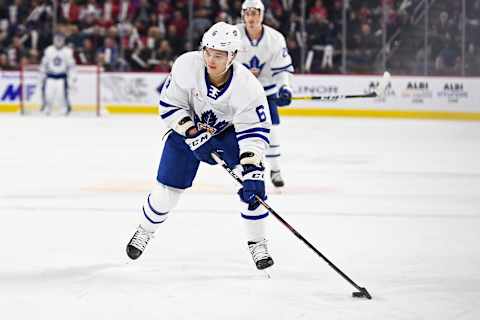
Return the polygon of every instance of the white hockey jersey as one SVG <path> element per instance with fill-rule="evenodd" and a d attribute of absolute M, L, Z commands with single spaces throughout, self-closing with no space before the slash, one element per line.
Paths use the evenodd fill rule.
<path fill-rule="evenodd" d="M 233 125 L 235 129 L 241 153 L 249 151 L 257 154 L 262 157 L 269 143 L 269 136 L 271 123 L 267 101 L 262 86 L 246 68 L 237 62 L 233 63 L 230 77 L 221 89 L 217 88 L 210 83 L 201 51 L 186 53 L 177 58 L 172 67 L 172 71 L 164 83 L 160 95 L 159 110 L 161 117 L 169 128 L 175 129 L 178 122 L 187 116 L 191 117 L 199 128 L 204 128 L 215 135 Z"/>
<path fill-rule="evenodd" d="M 40 70 L 45 77 L 49 78 L 63 78 L 71 75 L 75 66 L 75 61 L 73 56 L 73 52 L 71 48 L 65 46 L 59 49 L 57 49 L 53 44 L 45 49 L 43 57 L 41 63 Z"/>
<path fill-rule="evenodd" d="M 284 36 L 279 32 L 269 26 L 263 25 L 262 34 L 258 41 L 251 40 L 246 31 L 245 24 L 238 24 L 237 27 L 240 31 L 242 35 L 242 39 L 243 47 L 238 54 L 236 59 L 253 72 L 258 74 L 257 77 L 262 84 L 267 96 L 274 94 L 278 91 L 281 86 L 290 86 L 290 75 L 294 70 L 291 57 L 288 53 Z"/>

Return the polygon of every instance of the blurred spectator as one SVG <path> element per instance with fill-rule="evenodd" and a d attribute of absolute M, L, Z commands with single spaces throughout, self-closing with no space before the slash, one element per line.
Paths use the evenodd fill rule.
<path fill-rule="evenodd" d="M 140 0 L 140 4 L 136 11 L 136 13 L 134 17 L 133 16 L 133 21 L 136 23 L 140 22 L 143 24 L 147 24 L 149 20 L 150 13 L 154 11 L 148 0 Z"/>
<path fill-rule="evenodd" d="M 120 71 L 124 68 L 124 64 L 121 59 L 119 49 L 114 38 L 109 36 L 105 39 L 104 48 L 100 49 L 100 54 L 103 59 L 102 64 L 106 71 Z"/>
<path fill-rule="evenodd" d="M 176 25 L 169 25 L 167 32 L 166 38 L 169 42 L 172 48 L 175 52 L 183 52 L 185 49 L 185 39 L 177 36 L 177 30 L 175 26 Z"/>
<path fill-rule="evenodd" d="M 328 21 L 325 17 L 318 13 L 313 13 L 311 19 L 307 24 L 306 29 L 308 36 L 308 43 L 310 47 L 317 45 L 322 46 L 326 45 L 329 39 L 329 35 L 330 29 Z"/>
<path fill-rule="evenodd" d="M 2 52 L 0 52 L 0 70 L 11 70 L 15 68 L 16 67 L 11 66 L 8 61 L 8 57 L 6 53 Z"/>
<path fill-rule="evenodd" d="M 447 42 L 447 38 L 451 38 L 452 33 L 453 29 L 453 25 L 449 19 L 449 15 L 446 11 L 442 11 L 439 16 L 439 19 L 434 23 L 431 38 L 433 53 L 435 55 L 444 47 L 445 47 Z"/>
<path fill-rule="evenodd" d="M 459 57 L 458 52 L 455 50 L 453 42 L 450 38 L 443 47 L 440 51 L 435 61 L 435 70 L 437 75 L 446 75 L 451 74 L 456 64 Z"/>
<path fill-rule="evenodd" d="M 14 67 L 20 65 L 22 61 L 22 58 L 27 57 L 27 50 L 24 49 L 23 45 L 19 36 L 15 35 L 12 40 L 12 44 L 7 50 L 8 65 L 12 67 Z"/>
<path fill-rule="evenodd" d="M 427 64 L 431 59 L 431 47 L 429 46 L 426 51 L 423 47 L 416 53 L 415 58 L 415 62 L 414 69 L 412 70 L 404 70 L 401 74 L 405 75 L 410 73 L 408 72 L 411 71 L 415 74 L 419 75 L 423 75 L 425 71 L 425 61 L 427 61 Z M 424 56 L 427 55 L 427 57 Z"/>
<path fill-rule="evenodd" d="M 364 23 L 371 24 L 372 24 L 373 21 L 372 16 L 372 12 L 370 8 L 368 7 L 367 3 L 363 3 L 360 8 L 358 12 L 358 19 L 360 24 L 366 24 Z"/>
<path fill-rule="evenodd" d="M 81 8 L 79 16 L 79 19 L 82 20 L 89 16 L 93 16 L 96 20 L 101 18 L 101 10 L 99 6 L 97 5 L 96 0 L 87 0 L 87 4 Z"/>
<path fill-rule="evenodd" d="M 184 18 L 180 10 L 176 10 L 173 14 L 173 16 L 169 23 L 169 25 L 171 25 L 175 26 L 175 37 L 177 37 L 181 38 L 185 37 L 187 28 L 188 28 L 188 22 L 186 18 Z"/>
<path fill-rule="evenodd" d="M 29 11 L 26 3 L 25 2 L 24 4 L 22 0 L 14 0 L 8 7 L 7 12 L 7 16 L 6 16 L 9 26 L 10 32 L 14 32 L 18 26 L 24 23 L 29 14 Z"/>
<path fill-rule="evenodd" d="M 75 0 L 63 0 L 60 5 L 59 8 L 60 9 L 59 22 L 63 23 L 67 23 L 68 22 L 74 24 L 75 24 L 79 21 L 81 7 L 77 5 Z"/>
<path fill-rule="evenodd" d="M 360 31 L 353 36 L 354 41 L 352 44 L 350 53 L 348 59 L 351 64 L 351 67 L 358 72 L 368 72 L 370 68 L 374 61 L 375 56 L 379 48 L 379 41 L 372 32 L 370 24 L 365 23 L 360 26 Z"/>
<path fill-rule="evenodd" d="M 324 5 L 322 0 L 316 0 L 314 5 L 309 11 L 310 16 L 316 15 L 317 14 L 326 21 L 328 18 L 328 13 L 326 8 Z"/>
<path fill-rule="evenodd" d="M 477 48 L 474 43 L 470 43 L 468 46 L 465 59 L 466 67 L 466 74 L 470 76 L 477 75 L 477 77 L 480 73 L 480 53 L 479 53 Z"/>
<path fill-rule="evenodd" d="M 193 43 L 195 47 L 196 46 L 200 43 L 201 37 L 206 30 L 210 27 L 212 23 L 209 18 L 209 11 L 203 8 L 201 8 L 201 9 L 195 12 L 194 17 L 192 21 L 193 39 Z"/>
<path fill-rule="evenodd" d="M 154 53 L 150 62 L 149 62 L 153 67 L 153 71 L 162 72 L 169 72 L 171 68 L 171 62 L 174 58 L 173 51 L 168 41 L 166 40 L 162 40 L 158 48 Z"/>
<path fill-rule="evenodd" d="M 82 47 L 78 49 L 76 57 L 77 63 L 77 64 L 82 65 L 91 65 L 96 64 L 96 54 L 93 42 L 90 37 L 88 37 L 83 39 L 83 43 Z"/>
<path fill-rule="evenodd" d="M 293 65 L 295 69 L 299 69 L 301 64 L 301 51 L 296 40 L 295 36 L 291 35 L 293 36 L 288 37 L 287 40 L 287 46 L 289 55 L 291 56 Z"/>

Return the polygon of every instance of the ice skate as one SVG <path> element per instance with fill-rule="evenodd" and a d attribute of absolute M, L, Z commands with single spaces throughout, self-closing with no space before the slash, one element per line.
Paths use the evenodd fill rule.
<path fill-rule="evenodd" d="M 138 226 L 137 230 L 127 245 L 126 250 L 128 256 L 133 260 L 137 259 L 143 252 L 148 243 L 153 236 L 153 232 L 148 231 L 142 228 L 142 226 Z"/>
<path fill-rule="evenodd" d="M 264 239 L 263 240 L 256 242 L 249 241 L 248 244 L 250 252 L 258 270 L 262 270 L 272 266 L 274 262 L 268 251 L 267 245 L 267 241 L 268 240 Z"/>
<path fill-rule="evenodd" d="M 270 173 L 271 180 L 273 185 L 276 187 L 282 187 L 284 186 L 284 182 L 280 173 L 280 170 L 274 171 L 273 169 Z"/>

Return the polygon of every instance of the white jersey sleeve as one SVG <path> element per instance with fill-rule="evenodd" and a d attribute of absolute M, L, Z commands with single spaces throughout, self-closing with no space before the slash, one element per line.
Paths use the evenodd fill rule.
<path fill-rule="evenodd" d="M 237 109 L 232 121 L 234 125 L 241 154 L 245 152 L 252 152 L 262 159 L 269 144 L 271 122 L 268 104 L 262 85 L 258 81 L 249 71 L 242 66 L 238 67 L 245 69 L 245 78 L 243 82 L 243 90 L 235 93 L 239 100 L 243 101 L 242 106 Z"/>
<path fill-rule="evenodd" d="M 180 135 L 185 135 L 185 130 L 188 129 L 179 125 L 179 122 L 186 117 L 191 117 L 192 112 L 191 112 L 189 104 L 189 93 L 191 82 L 188 78 L 189 74 L 190 61 L 188 54 L 184 54 L 176 59 L 172 67 L 171 73 L 164 82 L 161 90 L 159 106 L 159 111 L 160 115 L 167 127 L 177 131 Z"/>
<path fill-rule="evenodd" d="M 277 45 L 273 54 L 272 60 L 270 65 L 271 67 L 271 73 L 272 77 L 278 88 L 285 86 L 290 87 L 290 82 L 291 75 L 294 71 L 292 60 L 288 52 L 285 39 L 283 35 L 276 31 L 275 30 L 274 36 L 276 39 L 276 43 Z"/>

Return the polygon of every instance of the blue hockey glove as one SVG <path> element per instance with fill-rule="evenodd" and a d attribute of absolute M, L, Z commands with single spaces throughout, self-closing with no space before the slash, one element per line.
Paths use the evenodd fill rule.
<path fill-rule="evenodd" d="M 264 174 L 264 170 L 263 166 L 257 166 L 252 164 L 243 165 L 243 186 L 238 192 L 241 200 L 249 205 L 247 210 L 254 210 L 261 204 L 256 200 L 255 196 L 259 196 L 263 201 L 267 198 L 265 193 Z"/>
<path fill-rule="evenodd" d="M 289 88 L 285 86 L 283 86 L 279 89 L 277 101 L 277 105 L 281 107 L 290 105 L 292 100 L 292 90 Z"/>
<path fill-rule="evenodd" d="M 213 165 L 217 164 L 213 158 L 211 157 L 211 153 L 216 152 L 217 148 L 212 139 L 213 136 L 205 130 L 195 130 L 195 133 L 187 136 L 185 140 L 186 144 L 190 147 L 195 157 L 200 161 Z"/>

